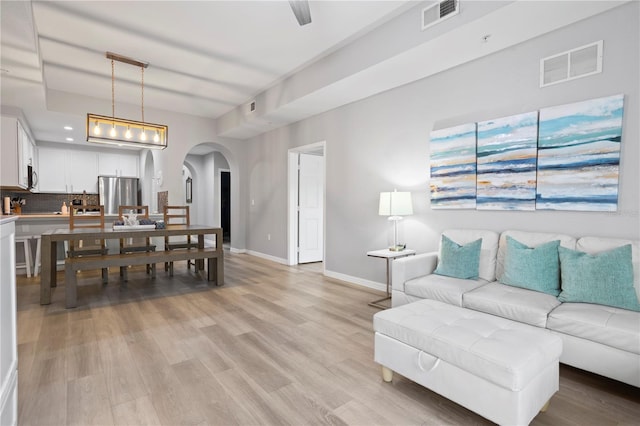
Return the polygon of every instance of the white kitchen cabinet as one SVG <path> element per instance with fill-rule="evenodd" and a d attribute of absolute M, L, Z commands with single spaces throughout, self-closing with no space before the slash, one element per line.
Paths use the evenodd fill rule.
<path fill-rule="evenodd" d="M 85 150 L 74 148 L 69 148 L 67 144 L 60 148 L 48 145 L 38 147 L 39 187 L 39 192 L 62 193 L 71 193 L 78 194 L 84 191 L 94 194 L 98 193 L 98 175 L 110 176 L 139 177 L 138 170 L 138 153 L 131 153 L 103 152 L 92 150 Z"/>
<path fill-rule="evenodd" d="M 38 188 L 39 192 L 49 192 L 66 193 L 66 171 L 67 167 L 66 160 L 67 155 L 66 151 L 62 149 L 40 146 L 38 148 L 39 160 L 39 183 Z"/>
<path fill-rule="evenodd" d="M 99 153 L 98 158 L 98 176 L 118 176 L 119 166 L 119 155 L 114 153 Z"/>
<path fill-rule="evenodd" d="M 67 168 L 67 184 L 69 193 L 81 193 L 85 191 L 88 193 L 98 193 L 97 170 L 97 156 L 96 152 L 88 151 L 70 150 L 67 158 L 70 159 L 71 166 Z"/>
<path fill-rule="evenodd" d="M 29 135 L 18 120 L 17 125 L 18 148 L 22 150 L 22 158 L 18 165 L 19 169 L 19 182 L 28 188 L 28 166 L 35 167 L 34 145 Z"/>
<path fill-rule="evenodd" d="M 132 155 L 128 154 L 120 156 L 120 169 L 121 173 L 120 176 L 127 177 L 139 177 L 138 167 L 139 159 L 137 154 Z"/>
<path fill-rule="evenodd" d="M 136 153 L 129 154 L 123 153 L 107 153 L 101 152 L 98 156 L 98 175 L 110 176 L 139 177 L 138 166 L 138 154 Z"/>
<path fill-rule="evenodd" d="M 1 127 L 1 136 L 2 164 L 0 178 L 0 185 L 8 187 L 18 187 L 24 189 L 28 187 L 27 165 L 35 166 L 33 142 L 22 124 L 16 117 L 2 116 Z"/>
<path fill-rule="evenodd" d="M 48 147 L 43 146 L 38 148 L 39 152 L 39 191 L 44 192 L 67 193 L 81 193 L 85 191 L 88 193 L 97 193 L 97 156 L 96 152 Z"/>

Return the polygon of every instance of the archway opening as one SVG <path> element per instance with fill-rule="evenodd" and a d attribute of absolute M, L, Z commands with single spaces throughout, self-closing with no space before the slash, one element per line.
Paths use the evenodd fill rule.
<path fill-rule="evenodd" d="M 233 248 L 237 241 L 235 231 L 239 229 L 240 224 L 239 215 L 239 186 L 237 182 L 237 165 L 232 156 L 225 148 L 217 144 L 209 142 L 200 144 L 192 148 L 184 159 L 183 180 L 187 178 L 187 173 L 192 179 L 191 183 L 193 192 L 192 207 L 192 223 L 221 227 L 223 231 L 223 242 Z"/>

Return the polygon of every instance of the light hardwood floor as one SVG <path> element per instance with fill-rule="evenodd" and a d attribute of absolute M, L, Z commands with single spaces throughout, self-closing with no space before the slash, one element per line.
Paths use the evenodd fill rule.
<path fill-rule="evenodd" d="M 186 262 L 177 262 L 174 279 L 169 278 L 159 264 L 156 281 L 148 279 L 142 267 L 130 270 L 128 285 L 120 284 L 117 270 L 111 271 L 107 287 L 100 285 L 100 271 L 82 272 L 79 277 L 78 309 L 64 309 L 64 284 L 54 290 L 52 305 L 39 306 L 38 278 L 18 278 L 19 425 L 206 425 L 313 425 L 317 424 L 398 425 L 489 424 L 485 419 L 396 374 L 392 384 L 382 383 L 379 366 L 373 362 L 372 315 L 379 311 L 366 303 L 380 297 L 379 293 L 324 277 L 317 267 L 289 267 L 246 255 L 225 253 L 226 286 L 209 288 L 205 279 L 186 269 Z M 534 425 L 597 425 L 638 424 L 640 420 L 640 389 L 561 365 L 560 390 L 553 398 L 548 411 L 535 417 Z"/>

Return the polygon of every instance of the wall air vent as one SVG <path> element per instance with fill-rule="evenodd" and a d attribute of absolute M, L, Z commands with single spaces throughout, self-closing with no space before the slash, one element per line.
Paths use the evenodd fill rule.
<path fill-rule="evenodd" d="M 601 40 L 590 44 L 572 49 L 540 60 L 540 87 L 543 87 L 595 74 L 602 72 L 603 45 L 603 41 Z"/>
<path fill-rule="evenodd" d="M 422 31 L 429 27 L 458 14 L 459 12 L 459 0 L 443 0 L 429 6 L 422 10 Z"/>

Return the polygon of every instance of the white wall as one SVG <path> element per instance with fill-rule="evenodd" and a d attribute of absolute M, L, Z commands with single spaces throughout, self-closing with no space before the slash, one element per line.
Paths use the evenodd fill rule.
<path fill-rule="evenodd" d="M 204 222 L 207 199 L 204 189 L 206 185 L 206 170 L 204 158 L 199 156 L 187 155 L 183 164 L 182 185 L 182 197 L 177 205 L 186 205 L 190 206 L 190 220 L 192 224 L 207 224 Z M 188 177 L 192 177 L 192 199 L 191 203 L 187 203 L 186 198 L 186 181 Z"/>
<path fill-rule="evenodd" d="M 206 169 L 205 176 L 205 181 L 204 183 L 206 187 L 204 193 L 207 209 L 206 216 L 203 223 L 213 226 L 219 226 L 219 221 L 216 215 L 216 211 L 219 210 L 215 195 L 215 188 L 218 184 L 217 180 L 217 176 L 215 172 L 215 157 L 214 152 L 210 154 L 206 155 L 204 160 Z"/>
<path fill-rule="evenodd" d="M 384 282 L 384 262 L 366 257 L 366 251 L 386 247 L 389 222 L 376 214 L 379 191 L 412 190 L 415 214 L 404 222 L 407 245 L 421 252 L 437 249 L 439 232 L 449 227 L 484 228 L 500 231 L 511 228 L 535 231 L 551 231 L 577 235 L 601 235 L 639 239 L 640 233 L 638 183 L 640 179 L 639 115 L 639 2 L 632 2 L 616 9 L 439 74 L 261 135 L 248 141 L 246 176 L 248 184 L 248 249 L 278 258 L 287 258 L 287 149 L 324 140 L 326 144 L 327 185 L 326 214 L 326 270 L 366 280 Z M 428 189 L 429 135 L 432 129 L 536 110 L 544 107 L 580 101 L 621 93 L 625 94 L 625 105 L 620 184 L 619 211 L 615 213 L 571 212 L 518 212 L 430 210 Z M 601 39 L 605 42 L 602 74 L 539 89 L 539 59 Z"/>

